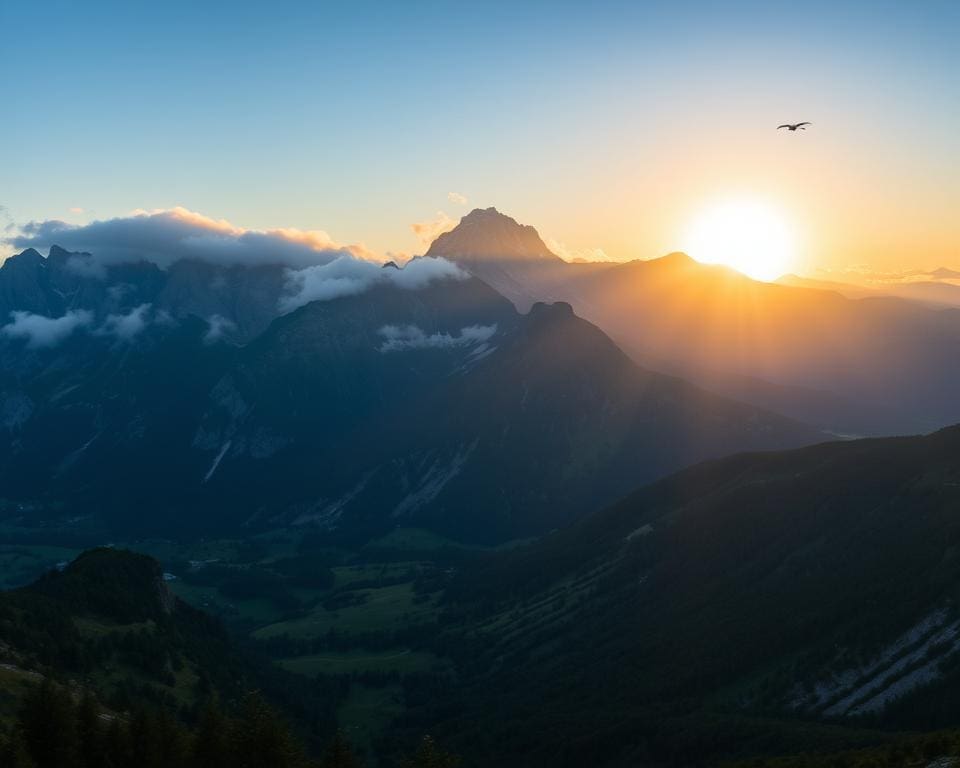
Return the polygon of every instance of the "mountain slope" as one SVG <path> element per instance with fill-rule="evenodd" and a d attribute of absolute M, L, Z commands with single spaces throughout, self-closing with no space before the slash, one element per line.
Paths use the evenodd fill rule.
<path fill-rule="evenodd" d="M 259 507 L 258 516 L 337 527 L 347 520 L 381 530 L 387 521 L 421 524 L 455 537 L 490 542 L 540 533 L 639 481 L 705 456 L 719 455 L 731 446 L 810 441 L 812 432 L 785 420 L 710 396 L 682 382 L 639 370 L 600 332 L 574 315 L 568 305 L 537 305 L 524 317 L 480 281 L 468 280 L 407 293 L 385 290 L 365 297 L 312 304 L 276 322 L 269 332 L 241 353 L 236 366 L 221 382 L 196 440 L 210 455 L 225 451 L 208 485 L 212 494 L 229 489 Z M 273 478 L 265 490 L 256 488 L 264 475 Z"/>
<path fill-rule="evenodd" d="M 447 721 L 452 733 L 471 721 L 485 735 L 489 758 L 505 743 L 518 750 L 514 766 L 567 759 L 560 746 L 549 747 L 545 732 L 561 722 L 572 755 L 577 744 L 607 744 L 609 765 L 672 758 L 687 764 L 778 748 L 798 751 L 863 736 L 862 728 L 933 728 L 960 724 L 960 625 L 957 544 L 960 539 L 960 426 L 925 437 L 853 441 L 767 454 L 744 454 L 697 466 L 637 491 L 611 507 L 522 550 L 493 557 L 485 566 L 463 572 L 449 594 L 447 649 L 459 650 L 464 693 L 442 706 L 457 714 Z M 799 733 L 801 721 L 826 724 Z"/>
<path fill-rule="evenodd" d="M 402 524 L 418 524 L 463 540 L 491 543 L 545 532 L 641 483 L 701 459 L 737 450 L 797 445 L 821 439 L 817 432 L 771 414 L 710 395 L 683 382 L 636 368 L 602 332 L 574 315 L 568 305 L 537 305 L 525 316 L 480 280 L 457 278 L 410 291 L 385 282 L 362 294 L 311 303 L 279 318 L 255 340 L 243 348 L 205 341 L 206 324 L 195 318 L 167 325 L 153 323 L 131 342 L 83 332 L 52 349 L 33 349 L 18 340 L 0 341 L 3 428 L 7 434 L 0 473 L 7 497 L 50 513 L 76 518 L 95 513 L 119 531 L 192 531 L 298 525 L 318 526 L 355 542 Z"/>

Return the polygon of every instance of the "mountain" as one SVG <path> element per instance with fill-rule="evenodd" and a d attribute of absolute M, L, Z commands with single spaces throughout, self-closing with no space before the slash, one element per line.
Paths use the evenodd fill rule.
<path fill-rule="evenodd" d="M 960 384 L 960 310 L 883 296 L 850 298 L 831 290 L 758 282 L 724 267 L 701 264 L 679 252 L 656 259 L 615 264 L 569 264 L 559 259 L 539 256 L 538 238 L 516 222 L 493 211 L 474 211 L 436 245 L 438 250 L 502 292 L 522 308 L 538 300 L 569 302 L 578 314 L 596 324 L 640 364 L 687 379 L 726 396 L 774 410 L 837 433 L 869 435 L 922 433 L 960 421 L 960 402 L 952 395 Z M 511 244 L 521 240 L 529 246 L 521 255 L 513 248 L 502 257 L 494 249 L 505 239 L 504 231 L 512 231 Z"/>
<path fill-rule="evenodd" d="M 922 437 L 877 439 L 831 443 L 784 452 L 742 454 L 702 464 L 646 487 L 527 548 L 496 554 L 459 574 L 447 593 L 446 634 L 440 645 L 456 656 L 462 686 L 411 722 L 443 721 L 434 729 L 480 760 L 513 766 L 560 765 L 712 764 L 725 757 L 835 750 L 856 744 L 879 743 L 898 730 L 931 730 L 960 724 L 960 612 L 958 600 L 960 521 L 960 426 Z"/>
<path fill-rule="evenodd" d="M 838 281 L 810 278 L 792 274 L 786 274 L 773 281 L 777 284 L 791 287 L 812 289 L 816 290 L 833 291 L 849 298 L 862 298 L 882 295 L 879 291 L 855 284 Z"/>
<path fill-rule="evenodd" d="M 536 305 L 525 316 L 480 280 L 446 279 L 412 291 L 386 281 L 361 294 L 314 302 L 276 319 L 262 335 L 243 347 L 208 340 L 204 321 L 152 322 L 133 340 L 78 332 L 54 348 L 35 348 L 17 339 L 0 340 L 0 411 L 8 438 L 0 446 L 0 477 L 5 497 L 48 516 L 107 521 L 109 530 L 162 533 L 314 525 L 350 540 L 364 540 L 399 525 L 419 525 L 465 541 L 491 543 L 543 533 L 643 482 L 694 462 L 736 450 L 792 446 L 822 439 L 820 433 L 780 417 L 711 395 L 684 382 L 638 368 L 600 331 L 575 315 L 568 304 Z"/>
<path fill-rule="evenodd" d="M 561 260 L 549 250 L 534 227 L 521 225 L 511 218 L 491 207 L 486 209 L 475 209 L 463 217 L 455 229 L 441 234 L 431 245 L 426 255 L 433 257 L 441 256 L 453 259 L 470 261 L 497 260 L 506 262 L 513 261 L 536 261 L 546 263 L 554 263 Z"/>
<path fill-rule="evenodd" d="M 244 678 L 252 682 L 251 670 L 218 623 L 175 597 L 168 589 L 157 561 L 130 552 L 102 548 L 85 552 L 61 571 L 52 571 L 27 587 L 0 594 L 0 656 L 7 668 L 33 674 L 93 682 L 99 697 L 119 711 L 149 702 L 163 707 L 172 699 L 186 706 L 198 706 L 209 692 L 216 691 L 227 698 L 241 695 Z"/>
<path fill-rule="evenodd" d="M 46 258 L 32 248 L 9 258 L 0 265 L 0 325 L 5 324 L 13 312 L 27 312 L 48 317 L 59 317 L 70 311 L 87 310 L 99 321 L 113 315 L 125 315 L 143 305 L 178 318 L 194 315 L 217 323 L 225 336 L 238 341 L 247 341 L 262 331 L 280 312 L 279 305 L 286 288 L 286 267 L 282 264 L 244 265 L 219 265 L 184 258 L 164 270 L 147 261 L 92 266 L 90 254 L 69 252 L 54 244 Z"/>
<path fill-rule="evenodd" d="M 475 209 L 463 217 L 454 229 L 439 236 L 431 245 L 426 255 L 430 257 L 443 257 L 464 267 L 513 302 L 521 312 L 526 312 L 536 301 L 556 301 L 560 296 L 553 296 L 547 288 L 553 280 L 558 279 L 566 272 L 567 263 L 549 250 L 533 226 L 522 225 L 492 207 L 485 209 Z"/>
<path fill-rule="evenodd" d="M 849 283 L 819 280 L 791 275 L 785 275 L 777 280 L 777 284 L 835 291 L 850 298 L 890 296 L 942 307 L 960 307 L 960 285 L 932 279 L 919 279 L 881 284 L 871 288 Z M 927 276 L 945 279 L 957 279 L 953 270 L 941 268 L 932 272 Z"/>
<path fill-rule="evenodd" d="M 311 766 L 304 749 L 270 705 L 279 706 L 297 727 L 297 734 L 313 751 L 333 737 L 339 695 L 335 688 L 317 685 L 279 669 L 236 645 L 219 622 L 182 601 L 169 590 L 166 575 L 154 559 L 125 550 L 99 548 L 87 551 L 26 587 L 0 593 L 0 669 L 4 690 L 0 702 L 0 763 L 7 767 L 66 768 L 107 765 L 125 768 L 148 765 L 190 768 L 213 768 L 225 765 Z"/>

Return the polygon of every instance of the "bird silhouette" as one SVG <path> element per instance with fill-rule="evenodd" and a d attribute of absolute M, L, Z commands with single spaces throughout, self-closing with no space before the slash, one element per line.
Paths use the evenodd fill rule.
<path fill-rule="evenodd" d="M 801 122 L 796 124 L 785 124 L 778 126 L 778 130 L 783 128 L 787 128 L 791 132 L 798 130 L 798 129 L 805 130 L 805 126 L 813 124 L 809 122 Z"/>

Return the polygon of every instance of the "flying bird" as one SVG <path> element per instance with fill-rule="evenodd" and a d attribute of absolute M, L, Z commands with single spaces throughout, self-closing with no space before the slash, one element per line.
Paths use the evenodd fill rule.
<path fill-rule="evenodd" d="M 805 130 L 805 126 L 813 124 L 810 122 L 801 122 L 796 124 L 785 124 L 778 126 L 778 130 L 783 128 L 787 128 L 791 132 L 798 130 L 798 129 Z"/>

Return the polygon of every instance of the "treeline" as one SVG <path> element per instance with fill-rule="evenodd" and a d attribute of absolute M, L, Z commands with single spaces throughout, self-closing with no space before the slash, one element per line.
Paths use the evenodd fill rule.
<path fill-rule="evenodd" d="M 207 705 L 193 727 L 186 726 L 164 710 L 141 709 L 127 716 L 105 710 L 89 691 L 75 691 L 46 679 L 24 695 L 16 720 L 6 733 L 0 734 L 0 764 L 5 768 L 362 768 L 363 764 L 342 733 L 336 733 L 319 760 L 312 759 L 281 718 L 257 693 L 248 693 L 233 713 L 228 714 L 214 704 Z M 400 768 L 457 768 L 460 759 L 439 748 L 429 736 L 423 738 L 414 752 L 399 762 Z"/>
<path fill-rule="evenodd" d="M 721 768 L 902 768 L 910 766 L 940 767 L 955 766 L 960 762 L 960 732 L 949 731 L 904 738 L 884 746 L 826 754 L 808 754 L 768 758 L 757 758 L 747 761 L 730 762 L 721 764 Z"/>

